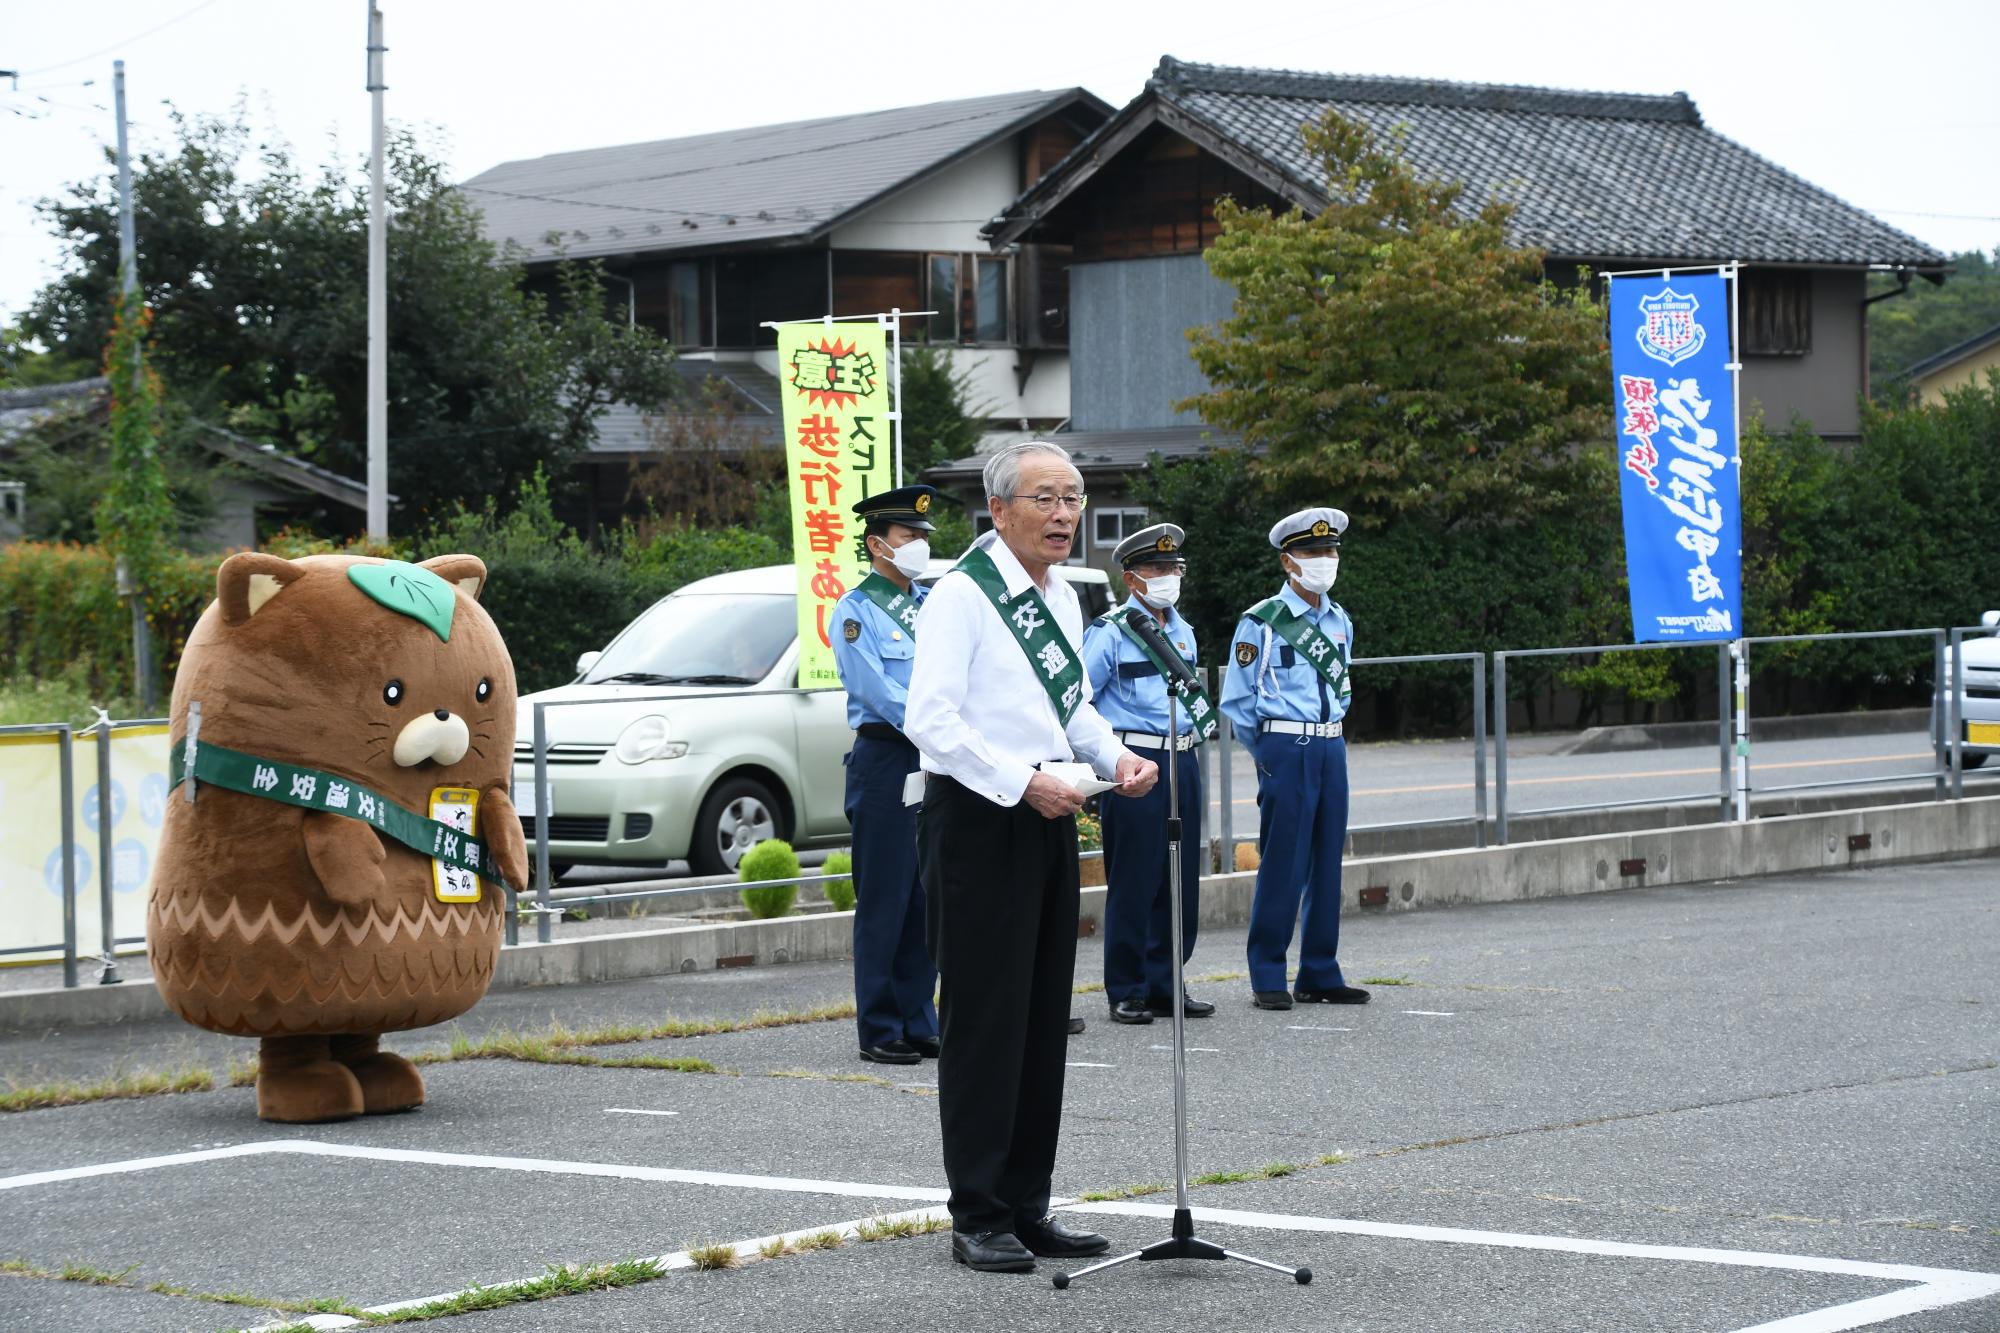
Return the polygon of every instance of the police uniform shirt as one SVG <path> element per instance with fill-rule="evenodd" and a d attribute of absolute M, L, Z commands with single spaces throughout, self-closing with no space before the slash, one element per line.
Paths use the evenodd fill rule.
<path fill-rule="evenodd" d="M 1084 659 L 1096 710 L 1114 730 L 1165 736 L 1168 712 L 1166 682 L 1130 634 L 1106 617 L 1093 623 L 1084 636 Z M 1199 668 L 1194 631 L 1174 607 L 1168 609 L 1163 628 L 1166 638 L 1192 666 Z M 1194 728 L 1184 701 L 1178 705 L 1178 734 L 1186 734 Z M 1130 615 L 1137 616 L 1154 614 L 1135 597 L 1127 602 Z"/>
<path fill-rule="evenodd" d="M 1087 674 L 1083 682 L 1083 696 L 1065 731 L 1043 684 L 1043 678 L 984 591 L 968 575 L 947 575 L 931 590 L 918 616 L 920 643 L 908 689 L 904 733 L 919 747 L 924 771 L 950 776 L 968 789 L 1002 806 L 1017 805 L 1040 762 L 1078 757 L 1106 780 L 1114 777 L 1117 763 L 1129 752 L 1092 705 Z M 1040 593 L 1071 652 L 1079 652 L 1084 622 L 1077 596 L 1067 582 L 1051 572 Z M 1005 582 L 1010 598 L 1034 586 L 1024 567 L 995 532 L 979 539 Z"/>
<path fill-rule="evenodd" d="M 836 605 L 832 625 L 833 652 L 839 676 L 848 694 L 847 718 L 850 729 L 858 730 L 863 723 L 882 723 L 901 731 L 904 727 L 907 693 L 914 660 L 914 635 L 857 588 L 848 592 Z M 927 590 L 913 584 L 911 594 L 921 606 Z"/>
<path fill-rule="evenodd" d="M 1246 614 L 1238 621 L 1230 648 L 1229 666 L 1218 709 L 1231 723 L 1238 740 L 1248 743 L 1255 740 L 1260 719 L 1318 722 L 1340 721 L 1347 706 L 1312 663 L 1263 622 Z M 1352 623 L 1343 609 L 1323 594 L 1319 608 L 1310 607 L 1288 580 L 1278 596 L 1290 612 L 1307 616 L 1349 661 L 1352 657 Z"/>

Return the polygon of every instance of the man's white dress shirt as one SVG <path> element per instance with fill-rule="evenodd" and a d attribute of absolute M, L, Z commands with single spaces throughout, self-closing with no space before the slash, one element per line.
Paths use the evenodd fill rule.
<path fill-rule="evenodd" d="M 1088 678 L 1083 679 L 1083 697 L 1065 729 L 1036 669 L 986 593 L 968 576 L 945 576 L 926 597 L 917 620 L 915 662 L 908 688 L 904 732 L 920 751 L 923 771 L 946 775 L 1002 807 L 1018 804 L 1039 762 L 1081 759 L 1102 778 L 1113 779 L 1118 761 L 1129 753 L 1092 705 Z M 1065 580 L 1052 574 L 1039 592 L 1075 658 L 1080 661 L 1084 622 L 1076 593 Z M 1023 566 L 995 531 L 975 543 L 988 552 L 1012 599 L 1034 585 Z"/>

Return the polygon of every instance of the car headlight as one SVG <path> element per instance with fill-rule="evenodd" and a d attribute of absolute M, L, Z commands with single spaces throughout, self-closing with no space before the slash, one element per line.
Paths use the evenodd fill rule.
<path fill-rule="evenodd" d="M 631 766 L 658 759 L 672 759 L 682 757 L 688 750 L 688 742 L 671 740 L 667 719 L 659 715 L 647 715 L 636 720 L 626 727 L 615 744 L 613 752 L 618 760 Z"/>

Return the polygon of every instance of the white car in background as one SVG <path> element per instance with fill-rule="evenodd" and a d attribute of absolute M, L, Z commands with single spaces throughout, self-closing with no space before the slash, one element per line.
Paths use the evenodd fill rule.
<path fill-rule="evenodd" d="M 2000 753 L 2000 610 L 1989 610 L 1982 615 L 1980 623 L 1994 632 L 1994 636 L 1963 639 L 1963 692 L 1959 700 L 1958 716 L 1963 727 L 1961 756 L 1964 769 L 1981 767 L 1991 754 Z M 1954 674 L 1950 646 L 1946 646 L 1945 689 L 1951 690 Z M 1945 736 L 1947 746 L 1952 738 Z"/>
<path fill-rule="evenodd" d="M 545 709 L 551 873 L 581 864 L 658 868 L 683 859 L 699 874 L 731 873 L 746 850 L 765 838 L 783 838 L 797 848 L 847 843 L 843 759 L 851 746 L 845 691 L 786 694 L 797 682 L 795 569 L 785 564 L 724 574 L 690 583 L 647 609 L 601 651 L 582 654 L 573 683 L 521 697 L 517 719 L 514 789 L 529 843 L 534 842 L 534 704 L 560 705 Z M 1102 570 L 1068 564 L 1057 571 L 1076 587 L 1087 619 L 1109 609 L 1109 583 Z M 952 566 L 950 560 L 936 560 L 921 581 L 932 582 Z"/>

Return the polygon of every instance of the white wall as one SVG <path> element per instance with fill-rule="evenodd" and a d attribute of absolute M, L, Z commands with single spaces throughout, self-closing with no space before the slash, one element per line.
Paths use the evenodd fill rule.
<path fill-rule="evenodd" d="M 1067 418 L 1070 386 L 1069 355 L 1061 351 L 1038 352 L 1024 392 L 1017 392 L 1014 366 L 1024 353 L 1012 348 L 950 348 L 955 366 L 970 371 L 968 405 L 974 413 L 993 419 L 1003 428 L 1024 417 L 1055 422 Z M 752 356 L 759 368 L 783 380 L 775 349 L 757 350 Z"/>
<path fill-rule="evenodd" d="M 873 207 L 834 232 L 830 242 L 835 249 L 987 252 L 987 247 L 978 230 L 1010 204 L 1019 192 L 1019 165 L 1016 146 L 1011 138 L 971 156 Z"/>

